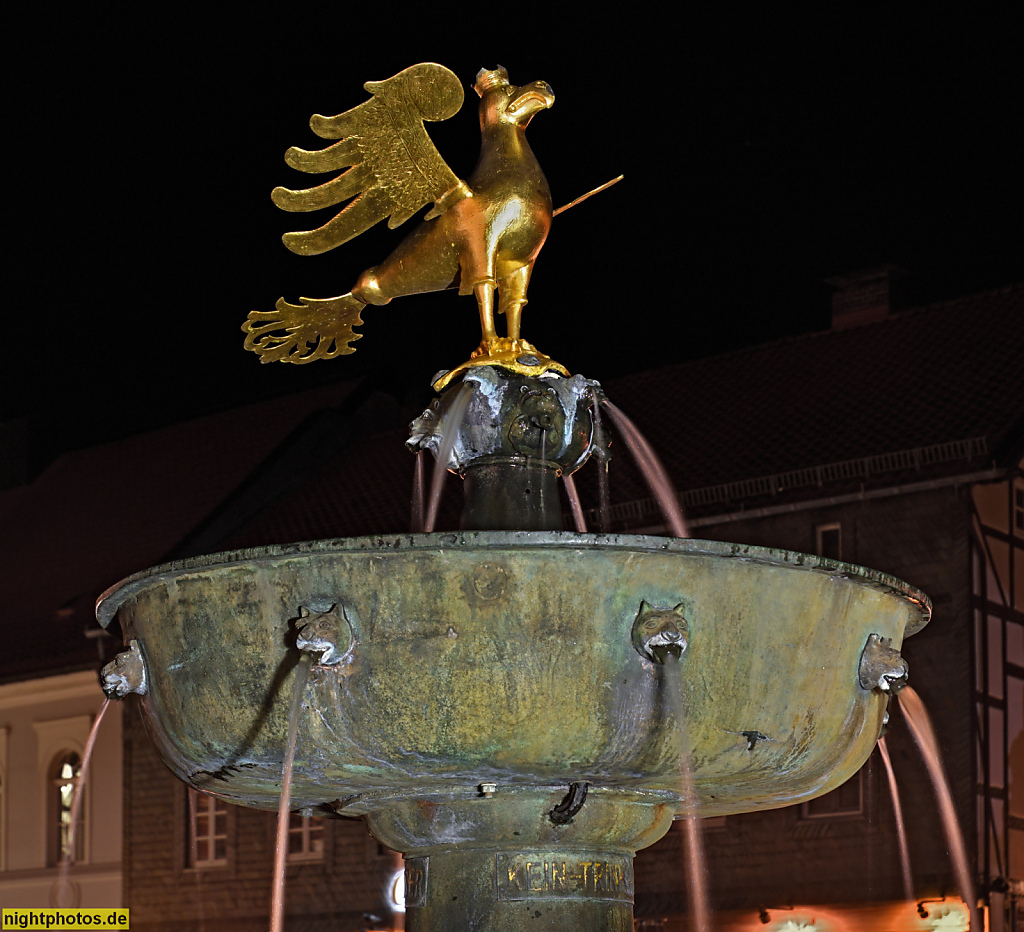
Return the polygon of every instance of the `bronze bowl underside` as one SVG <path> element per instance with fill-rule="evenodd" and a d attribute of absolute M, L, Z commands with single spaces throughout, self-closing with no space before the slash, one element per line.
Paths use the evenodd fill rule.
<path fill-rule="evenodd" d="M 870 633 L 892 639 L 893 648 L 928 622 L 928 597 L 884 573 L 793 552 L 697 540 L 555 532 L 466 532 L 319 541 L 225 553 L 169 564 L 134 575 L 102 595 L 96 613 L 104 627 L 119 618 L 125 642 L 138 641 L 149 683 L 140 703 L 164 762 L 183 780 L 239 804 L 274 809 L 279 799 L 290 702 L 300 654 L 295 645 L 297 627 L 319 612 L 340 619 L 340 663 L 312 667 L 299 720 L 292 808 L 357 813 L 362 799 L 474 793 L 481 782 L 511 789 L 577 783 L 679 799 L 681 756 L 688 745 L 701 815 L 710 816 L 786 805 L 822 794 L 846 781 L 866 760 L 880 734 L 888 696 L 858 684 L 858 663 Z M 642 605 L 678 610 L 688 630 L 688 646 L 680 660 L 657 664 L 637 653 L 631 634 Z"/>

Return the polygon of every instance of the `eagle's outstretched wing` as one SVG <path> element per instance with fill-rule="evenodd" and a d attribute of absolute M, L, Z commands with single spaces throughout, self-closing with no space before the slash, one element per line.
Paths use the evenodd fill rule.
<path fill-rule="evenodd" d="M 284 244 L 294 252 L 307 255 L 318 254 L 341 245 L 388 216 L 390 229 L 406 221 L 424 206 L 462 184 L 436 150 L 423 125 L 423 120 L 438 121 L 454 116 L 465 99 L 461 82 L 452 71 L 436 63 L 423 63 L 407 68 L 388 80 L 363 85 L 374 97 L 357 107 L 334 117 L 312 116 L 310 126 L 322 138 L 341 140 L 325 149 L 312 152 L 292 147 L 284 156 L 288 165 L 311 174 L 347 169 L 327 183 L 305 190 L 273 189 L 274 204 L 288 211 L 307 211 L 333 206 L 352 198 L 337 215 L 318 229 L 284 234 Z"/>

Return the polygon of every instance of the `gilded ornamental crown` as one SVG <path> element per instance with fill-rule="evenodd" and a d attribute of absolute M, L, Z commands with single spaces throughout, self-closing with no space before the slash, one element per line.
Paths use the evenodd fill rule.
<path fill-rule="evenodd" d="M 481 98 L 486 91 L 494 87 L 504 86 L 508 86 L 510 83 L 507 70 L 503 67 L 499 65 L 494 69 L 490 70 L 482 68 L 477 75 L 474 89 Z"/>

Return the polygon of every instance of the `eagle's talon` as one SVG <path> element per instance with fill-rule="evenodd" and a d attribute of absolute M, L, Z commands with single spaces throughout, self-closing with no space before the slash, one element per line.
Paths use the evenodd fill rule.
<path fill-rule="evenodd" d="M 532 377 L 540 377 L 548 373 L 553 372 L 568 378 L 571 374 L 564 366 L 544 354 L 526 340 L 511 340 L 507 338 L 498 338 L 491 341 L 483 341 L 471 355 L 467 361 L 449 371 L 440 373 L 431 385 L 438 393 L 469 370 L 483 366 L 493 366 L 521 375 Z"/>

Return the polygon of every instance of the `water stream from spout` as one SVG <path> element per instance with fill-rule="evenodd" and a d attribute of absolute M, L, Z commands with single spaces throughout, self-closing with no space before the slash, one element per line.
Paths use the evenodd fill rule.
<path fill-rule="evenodd" d="M 310 653 L 303 653 L 297 666 L 290 708 L 288 732 L 279 806 L 274 865 L 270 932 L 284 932 L 284 911 L 285 875 L 289 836 L 291 789 L 299 718 L 303 698 L 313 658 Z"/>
<path fill-rule="evenodd" d="M 425 478 L 424 463 L 424 452 L 420 449 L 416 454 L 413 490 L 411 505 L 411 534 L 423 533 L 424 521 Z"/>
<path fill-rule="evenodd" d="M 545 515 L 544 490 L 546 483 L 546 441 L 547 431 L 542 425 L 541 430 L 541 445 L 540 452 L 539 471 L 537 475 L 538 484 L 540 514 Z"/>
<path fill-rule="evenodd" d="M 423 529 L 424 533 L 432 533 L 436 522 L 445 478 L 447 474 L 447 465 L 454 447 L 472 395 L 472 387 L 465 383 L 459 388 L 458 393 L 444 419 L 444 426 L 432 475 L 430 495 Z"/>
<path fill-rule="evenodd" d="M 702 831 L 699 815 L 697 799 L 690 758 L 690 745 L 686 723 L 682 681 L 682 662 L 675 654 L 668 654 L 665 662 L 667 691 L 680 745 L 679 761 L 681 792 L 684 811 L 682 820 L 686 841 L 684 859 L 688 896 L 689 913 L 693 932 L 712 932 L 711 913 L 709 902 L 706 861 L 704 855 Z"/>
<path fill-rule="evenodd" d="M 598 531 L 607 532 L 610 526 L 610 498 L 607 455 L 606 450 L 606 456 L 599 459 L 597 480 L 598 486 Z M 606 447 L 606 440 L 603 429 L 600 403 L 595 400 L 591 407 L 594 423 L 594 443 L 600 443 L 602 447 Z"/>
<path fill-rule="evenodd" d="M 684 517 L 675 491 L 666 471 L 655 453 L 633 422 L 619 409 L 606 399 L 602 402 L 607 409 L 653 494 L 658 502 L 666 522 L 672 535 L 679 538 L 689 537 Z"/>
<path fill-rule="evenodd" d="M 69 816 L 70 820 L 65 846 L 59 867 L 56 896 L 58 908 L 69 908 L 74 905 L 69 875 L 75 856 L 76 837 L 80 819 L 89 767 L 100 725 L 111 702 L 110 698 L 106 698 L 99 710 L 91 728 L 84 747 L 77 780 L 74 788 Z"/>
<path fill-rule="evenodd" d="M 906 722 L 917 744 L 934 787 L 956 879 L 970 915 L 970 929 L 979 932 L 983 929 L 979 917 L 974 892 L 974 887 L 961 830 L 957 820 L 956 810 L 942 762 L 938 743 L 929 717 L 923 703 L 917 693 L 911 687 L 905 687 L 896 694 Z"/>
<path fill-rule="evenodd" d="M 908 843 L 899 791 L 884 735 L 878 742 L 878 747 L 887 775 L 896 823 L 901 863 L 902 878 L 904 890 L 904 898 L 908 901 L 913 901 L 913 884 Z"/>
<path fill-rule="evenodd" d="M 573 518 L 575 529 L 577 533 L 587 533 L 587 527 L 585 518 L 577 489 L 572 474 L 566 473 L 563 476 L 563 481 Z"/>

